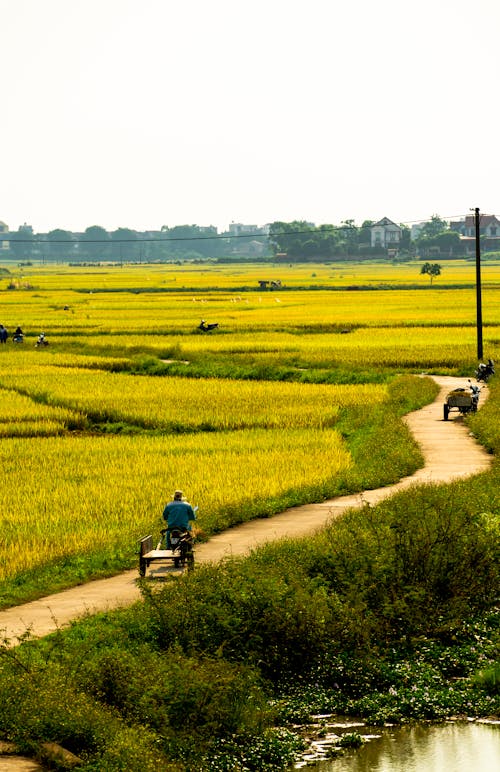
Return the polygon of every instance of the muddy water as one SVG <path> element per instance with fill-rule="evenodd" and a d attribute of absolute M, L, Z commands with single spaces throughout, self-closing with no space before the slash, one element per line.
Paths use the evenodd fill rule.
<path fill-rule="evenodd" d="M 309 772 L 498 772 L 500 768 L 500 724 L 469 723 L 462 722 L 434 726 L 378 730 L 381 736 L 373 737 L 356 751 L 349 751 L 345 756 L 329 761 L 323 761 L 306 768 Z M 361 735 L 368 735 L 370 731 L 367 727 L 357 729 Z"/>

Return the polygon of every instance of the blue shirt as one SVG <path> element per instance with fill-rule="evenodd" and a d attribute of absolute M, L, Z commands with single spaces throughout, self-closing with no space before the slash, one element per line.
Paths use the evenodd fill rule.
<path fill-rule="evenodd" d="M 171 528 L 175 526 L 191 530 L 190 520 L 196 520 L 196 515 L 191 505 L 187 502 L 174 500 L 168 503 L 165 508 L 163 513 L 163 517 L 167 522 L 168 528 Z"/>

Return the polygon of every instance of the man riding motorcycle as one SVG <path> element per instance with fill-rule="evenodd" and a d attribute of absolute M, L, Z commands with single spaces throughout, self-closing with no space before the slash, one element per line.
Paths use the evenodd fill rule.
<path fill-rule="evenodd" d="M 170 534 L 172 528 L 176 527 L 184 529 L 191 532 L 191 521 L 196 520 L 196 513 L 190 503 L 185 500 L 182 490 L 175 490 L 173 500 L 166 505 L 163 512 L 163 517 L 167 524 L 166 537 L 167 545 L 167 549 L 171 549 Z"/>

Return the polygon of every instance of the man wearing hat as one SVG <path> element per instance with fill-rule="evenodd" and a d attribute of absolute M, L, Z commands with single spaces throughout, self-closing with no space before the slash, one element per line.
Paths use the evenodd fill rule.
<path fill-rule="evenodd" d="M 182 490 L 176 490 L 172 501 L 167 504 L 163 512 L 163 517 L 166 521 L 168 530 L 166 534 L 167 540 L 167 549 L 171 549 L 170 538 L 170 529 L 177 527 L 183 528 L 191 531 L 191 521 L 196 520 L 196 515 L 192 506 L 184 499 Z"/>

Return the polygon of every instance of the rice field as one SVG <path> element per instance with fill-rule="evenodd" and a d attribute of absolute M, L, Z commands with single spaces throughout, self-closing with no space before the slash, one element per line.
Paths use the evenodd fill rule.
<path fill-rule="evenodd" d="M 25 343 L 0 345 L 0 459 L 7 484 L 0 487 L 0 500 L 3 538 L 0 544 L 0 582 L 7 583 L 52 564 L 64 573 L 68 560 L 93 558 L 104 570 L 110 554 L 119 554 L 122 566 L 133 564 L 137 538 L 161 526 L 161 510 L 172 491 L 180 485 L 200 508 L 199 527 L 209 534 L 251 517 L 267 516 L 287 505 L 334 496 L 357 472 L 347 442 L 338 428 L 340 418 L 352 414 L 357 432 L 371 412 L 388 408 L 388 385 L 399 373 L 444 372 L 470 375 L 476 361 L 475 301 L 472 264 L 461 260 L 446 266 L 431 290 L 418 265 L 139 266 L 103 267 L 36 266 L 22 271 L 12 266 L 10 278 L 0 275 L 0 320 L 10 332 L 20 323 L 26 334 Z M 500 341 L 500 266 L 488 265 L 484 272 L 483 310 L 485 355 L 496 359 Z M 286 287 L 278 292 L 259 292 L 258 280 L 280 277 Z M 196 330 L 201 318 L 219 322 L 219 329 L 208 335 Z M 356 384 L 342 380 L 353 363 L 362 373 Z M 33 343 L 41 330 L 47 333 L 49 349 L 36 350 Z M 176 372 L 156 375 L 153 364 L 164 367 L 173 362 Z M 204 377 L 221 366 L 226 377 Z M 20 289 L 6 289 L 14 275 Z M 74 566 L 68 570 L 68 583 L 75 582 Z M 292 382 L 306 380 L 312 373 L 318 382 Z M 245 368 L 246 380 L 236 378 Z"/>
<path fill-rule="evenodd" d="M 67 408 L 90 418 L 95 422 L 125 422 L 149 429 L 160 429 L 166 432 L 205 431 L 221 431 L 248 428 L 325 428 L 334 424 L 340 409 L 353 406 L 381 404 L 387 396 L 386 388 L 380 385 L 338 386 L 293 383 L 241 382 L 225 379 L 203 379 L 191 380 L 182 378 L 140 377 L 125 374 L 73 368 L 60 368 L 39 364 L 34 371 L 32 367 L 13 367 L 7 375 L 0 371 L 0 383 L 4 388 L 16 390 L 50 406 Z"/>
<path fill-rule="evenodd" d="M 150 437 L 40 437 L 29 442 L 19 438 L 3 439 L 0 444 L 0 461 L 7 484 L 1 485 L 2 539 L 0 547 L 0 581 L 41 565 L 79 554 L 121 550 L 130 558 L 136 548 L 136 540 L 154 525 L 154 533 L 160 533 L 162 509 L 183 480 L 190 498 L 201 506 L 199 525 L 214 533 L 242 519 L 239 510 L 248 509 L 247 517 L 270 513 L 274 501 L 290 490 L 307 489 L 314 497 L 321 491 L 327 493 L 336 477 L 351 466 L 351 457 L 335 430 L 317 430 L 313 435 L 306 429 L 292 429 L 282 433 L 254 429 L 223 434 Z"/>

